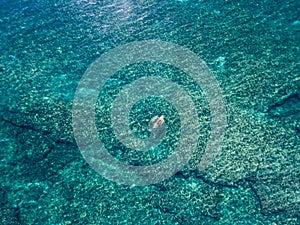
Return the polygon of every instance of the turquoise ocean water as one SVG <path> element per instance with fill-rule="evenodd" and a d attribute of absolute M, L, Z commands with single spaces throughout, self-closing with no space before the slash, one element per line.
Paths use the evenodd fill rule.
<path fill-rule="evenodd" d="M 300 91 L 300 2 L 295 0 L 282 1 L 170 0 L 57 0 L 0 0 L 0 47 L 1 51 L 0 70 L 1 78 L 0 95 L 0 169 L 1 173 L 0 200 L 0 225 L 41 224 L 45 225 L 88 224 L 196 225 L 209 224 L 300 224 Z M 87 157 L 76 138 L 74 116 L 75 99 L 78 92 L 86 106 L 78 105 L 84 114 L 89 108 L 89 96 L 97 96 L 93 116 L 97 137 L 111 156 L 120 162 L 139 168 L 164 162 L 179 149 L 180 155 L 167 162 L 178 167 L 174 173 L 159 182 L 140 186 L 135 184 L 135 178 L 119 168 L 112 168 L 109 159 L 106 166 L 97 168 L 93 162 L 108 159 L 97 150 Z M 96 60 L 123 45 L 132 43 L 136 45 L 150 39 L 155 43 L 170 43 L 193 52 L 206 66 L 202 75 L 209 70 L 217 86 L 207 83 L 206 75 L 200 79 L 202 86 L 188 73 L 173 65 L 155 61 L 139 62 L 119 68 L 105 81 L 96 71 L 101 69 L 109 71 L 123 62 L 128 54 L 134 62 L 142 54 L 165 51 L 163 47 L 145 49 L 137 47 L 133 51 L 119 52 L 105 64 L 98 63 L 96 69 L 91 67 Z M 218 132 L 214 135 L 213 120 L 226 120 L 220 149 L 206 169 L 198 169 L 211 140 L 213 150 L 218 148 L 216 144 L 222 135 Z M 122 107 L 115 115 L 127 124 L 113 126 L 114 103 L 119 96 L 126 101 L 141 96 L 152 88 L 156 89 L 152 96 L 136 101 L 127 113 Z M 124 142 L 126 135 L 115 135 L 122 127 L 129 128 L 136 140 L 148 140 L 145 151 L 135 151 L 130 147 L 135 141 Z M 84 74 L 97 73 L 98 82 L 105 82 L 102 87 L 88 88 L 81 92 L 78 87 Z M 179 56 L 180 52 L 163 52 L 161 59 L 177 59 L 192 72 L 200 65 L 188 63 L 191 55 Z M 88 119 L 84 117 L 79 122 L 80 137 L 84 137 L 86 146 L 94 141 Z M 174 94 L 165 80 L 171 81 L 190 98 L 195 106 L 192 115 L 183 94 Z M 140 78 L 165 78 L 155 86 L 144 82 L 142 87 L 134 89 L 131 85 Z M 215 115 L 213 105 L 221 95 L 226 111 Z M 184 147 L 196 145 L 189 160 L 181 165 L 179 160 L 189 156 Z M 153 180 L 164 167 L 158 167 L 145 180 Z M 156 116 L 164 115 L 163 124 L 158 124 L 152 119 Z M 128 185 L 120 184 L 117 179 L 133 182 Z M 121 91 L 127 88 L 135 94 L 128 95 Z M 160 91 L 164 92 L 173 102 L 159 95 Z M 184 107 L 182 112 L 177 110 L 176 103 Z M 196 131 L 189 128 L 195 124 L 199 124 Z M 213 94 L 215 90 L 221 90 L 218 96 Z M 92 79 L 88 83 L 92 86 L 96 81 Z M 189 137 L 196 137 L 196 141 L 189 141 Z M 180 139 L 185 143 L 183 148 Z"/>

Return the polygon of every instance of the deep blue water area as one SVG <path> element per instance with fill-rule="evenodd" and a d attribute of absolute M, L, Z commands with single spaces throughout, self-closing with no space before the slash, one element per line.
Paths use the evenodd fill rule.
<path fill-rule="evenodd" d="M 230 1 L 224 0 L 209 1 L 201 0 L 49 0 L 0 0 L 0 82 L 0 175 L 0 225 L 29 224 L 112 224 L 187 225 L 192 224 L 300 224 L 300 174 L 300 2 L 295 0 Z"/>

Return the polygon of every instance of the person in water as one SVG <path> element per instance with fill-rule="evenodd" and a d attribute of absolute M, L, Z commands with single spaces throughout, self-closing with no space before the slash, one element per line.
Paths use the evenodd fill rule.
<path fill-rule="evenodd" d="M 164 123 L 164 115 L 161 115 L 158 119 L 158 116 L 156 116 L 152 119 L 154 119 L 153 123 L 155 120 L 155 123 L 154 123 L 152 128 L 155 129 L 159 127 L 160 125 Z"/>

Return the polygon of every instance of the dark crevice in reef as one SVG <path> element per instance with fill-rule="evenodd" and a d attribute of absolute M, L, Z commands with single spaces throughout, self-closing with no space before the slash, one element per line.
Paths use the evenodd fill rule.
<path fill-rule="evenodd" d="M 300 97 L 298 93 L 291 95 L 279 102 L 271 106 L 267 111 L 268 114 L 272 117 L 286 117 L 299 114 L 300 112 Z"/>
<path fill-rule="evenodd" d="M 58 139 L 51 137 L 51 130 L 45 130 L 37 128 L 33 125 L 19 124 L 12 121 L 8 119 L 6 119 L 3 115 L 0 117 L 5 123 L 9 124 L 14 127 L 26 130 L 31 130 L 35 132 L 39 133 L 46 137 L 57 144 L 64 144 L 70 146 L 77 147 L 75 146 L 77 145 L 70 141 L 66 141 Z"/>
<path fill-rule="evenodd" d="M 66 165 L 76 160 L 82 160 L 78 150 L 77 149 L 75 144 L 71 142 L 62 140 L 51 135 L 52 131 L 40 129 L 32 125 L 23 124 L 19 124 L 13 121 L 4 118 L 4 116 L 0 117 L 5 125 L 6 124 L 8 130 L 11 130 L 11 134 L 18 144 L 15 151 L 14 160 L 5 162 L 8 166 L 13 166 L 16 176 L 23 176 L 30 181 L 35 180 L 44 181 L 56 176 L 58 171 L 63 170 Z"/>
<path fill-rule="evenodd" d="M 51 133 L 50 131 L 47 131 L 35 128 L 34 126 L 28 125 L 20 125 L 11 121 L 11 120 L 6 119 L 3 115 L 1 119 L 4 121 L 4 122 L 9 124 L 15 127 L 19 127 L 17 128 L 32 130 L 40 133 L 44 133 L 42 134 L 47 135 Z"/>

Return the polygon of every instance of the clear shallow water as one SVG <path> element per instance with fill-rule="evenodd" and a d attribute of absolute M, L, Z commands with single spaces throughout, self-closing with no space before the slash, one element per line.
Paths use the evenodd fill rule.
<path fill-rule="evenodd" d="M 1 53 L 0 69 L 1 73 L 1 131 L 0 135 L 1 157 L 1 224 L 212 224 L 297 224 L 299 220 L 299 122 L 299 3 L 292 1 L 279 2 L 267 1 L 253 2 L 197 1 L 0 1 Z M 196 167 L 207 143 L 210 130 L 210 111 L 203 93 L 179 72 L 160 65 L 132 66 L 115 75 L 115 82 L 107 83 L 107 89 L 99 99 L 99 113 L 108 111 L 117 90 L 144 74 L 154 76 L 170 77 L 192 95 L 196 105 L 202 130 L 197 150 L 189 164 L 169 179 L 155 185 L 131 188 L 114 183 L 100 176 L 85 162 L 74 140 L 72 126 L 72 106 L 75 90 L 82 76 L 91 63 L 104 53 L 122 44 L 149 39 L 157 39 L 174 43 L 187 48 L 204 60 L 218 81 L 226 103 L 228 125 L 222 151 L 211 167 L 204 171 L 198 171 Z M 132 111 L 131 126 L 138 136 L 147 135 L 148 121 L 154 115 L 161 113 L 167 114 L 169 134 L 160 147 L 165 152 L 153 152 L 155 161 L 165 157 L 173 150 L 167 147 L 175 144 L 178 137 L 178 116 L 163 102 L 149 102 L 155 106 L 143 103 Z M 139 158 L 130 151 L 124 151 L 109 132 L 109 118 L 97 115 L 99 135 L 118 159 L 133 163 Z M 147 164 L 154 158 L 144 158 Z"/>

